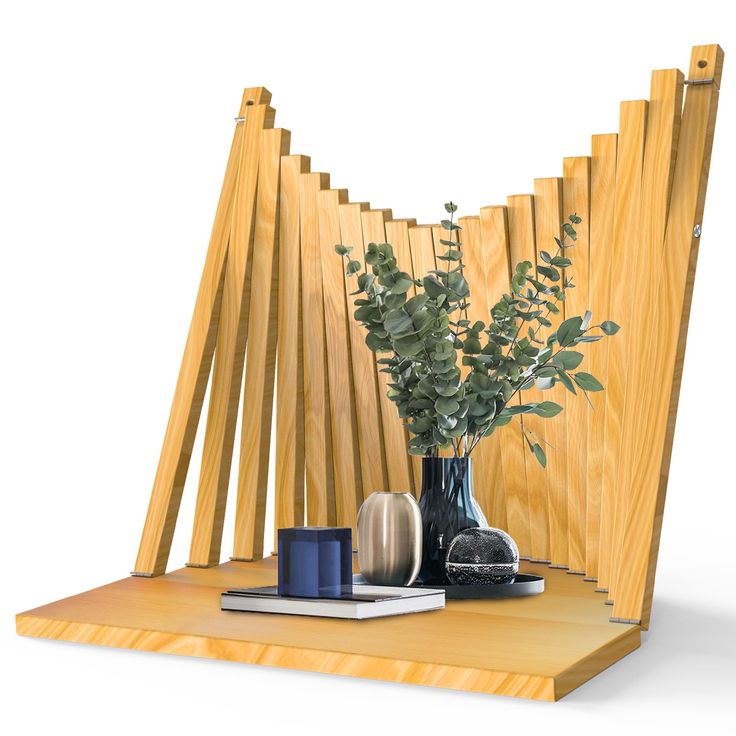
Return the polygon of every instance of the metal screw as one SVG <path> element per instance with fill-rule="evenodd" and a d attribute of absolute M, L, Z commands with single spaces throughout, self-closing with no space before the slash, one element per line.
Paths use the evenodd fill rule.
<path fill-rule="evenodd" d="M 246 118 L 244 117 L 246 116 L 238 116 L 240 117 L 235 117 L 234 120 L 237 123 L 244 122 Z"/>
<path fill-rule="evenodd" d="M 700 224 L 696 224 L 693 231 L 693 234 L 695 238 L 699 238 L 701 234 L 702 230 L 701 226 Z"/>

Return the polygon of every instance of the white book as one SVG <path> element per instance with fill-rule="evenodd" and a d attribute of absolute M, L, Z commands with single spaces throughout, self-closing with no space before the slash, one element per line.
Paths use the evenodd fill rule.
<path fill-rule="evenodd" d="M 341 598 L 309 598 L 279 597 L 276 585 L 260 588 L 229 590 L 221 594 L 221 607 L 223 611 L 258 612 L 327 617 L 359 620 L 441 609 L 445 607 L 445 594 L 443 590 L 363 585 L 353 585 L 353 596 Z"/>

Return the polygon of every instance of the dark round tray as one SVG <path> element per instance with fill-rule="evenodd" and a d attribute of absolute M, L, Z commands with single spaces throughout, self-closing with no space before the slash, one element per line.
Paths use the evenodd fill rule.
<path fill-rule="evenodd" d="M 516 575 L 515 580 L 510 583 L 502 583 L 479 585 L 421 585 L 415 584 L 410 587 L 442 589 L 445 591 L 446 600 L 455 599 L 495 599 L 536 595 L 544 592 L 544 577 L 520 573 Z"/>

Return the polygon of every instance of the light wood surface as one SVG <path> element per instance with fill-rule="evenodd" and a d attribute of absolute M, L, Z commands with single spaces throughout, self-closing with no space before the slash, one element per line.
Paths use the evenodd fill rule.
<path fill-rule="evenodd" d="M 280 128 L 262 132 L 252 266 L 253 287 L 249 299 L 249 342 L 246 356 L 237 496 L 236 501 L 233 559 L 253 560 L 263 557 L 264 533 L 270 454 L 271 425 L 276 354 L 278 295 L 278 256 L 280 172 L 281 158 L 289 152 L 290 133 Z"/>
<path fill-rule="evenodd" d="M 590 408 L 582 396 L 573 397 L 568 394 L 566 398 L 565 420 L 566 448 L 565 482 L 567 494 L 568 546 L 568 564 L 571 572 L 586 573 L 587 474 L 587 422 Z M 574 246 L 566 251 L 573 265 L 564 272 L 572 281 L 575 287 L 566 291 L 565 310 L 568 316 L 577 315 L 583 316 L 590 306 L 590 157 L 573 157 L 563 159 L 563 218 L 567 219 L 573 213 L 582 218 L 582 222 L 574 226 L 577 234 Z M 575 346 L 575 350 L 584 356 L 583 370 L 587 364 L 591 350 L 590 344 L 580 343 Z M 592 324 L 599 322 L 604 318 L 600 315 L 593 315 L 598 318 Z M 590 400 L 600 403 L 595 396 Z M 592 350 L 599 346 L 595 343 Z"/>
<path fill-rule="evenodd" d="M 695 229 L 702 221 L 724 55 L 719 45 L 708 45 L 693 48 L 688 77 L 692 80 L 714 80 L 710 83 L 688 87 L 682 118 L 663 253 L 662 280 L 657 292 L 655 315 L 657 329 L 646 352 L 651 378 L 659 390 L 649 392 L 642 414 L 648 419 L 643 425 L 624 532 L 623 546 L 627 553 L 620 567 L 613 616 L 619 620 L 639 620 L 644 628 L 649 626 L 656 565 L 672 445 L 699 242 Z"/>
<path fill-rule="evenodd" d="M 596 321 L 610 318 L 611 268 L 613 249 L 613 234 L 617 139 L 617 134 L 592 135 L 591 175 L 590 240 L 590 281 L 589 292 L 590 308 Z M 586 474 L 587 496 L 586 519 L 586 570 L 589 581 L 598 582 L 602 505 L 610 504 L 613 499 L 612 491 L 604 500 L 603 493 L 603 467 L 605 448 L 605 423 L 607 396 L 605 390 L 600 397 L 593 400 L 593 409 L 589 408 L 587 423 L 587 459 Z M 601 381 L 602 385 L 607 386 L 609 340 L 601 340 L 588 353 L 588 371 Z M 613 510 L 610 506 L 605 514 L 612 519 Z"/>
<path fill-rule="evenodd" d="M 302 271 L 302 307 L 303 331 L 305 430 L 306 483 L 307 525 L 326 526 L 335 524 L 335 497 L 332 452 L 332 431 L 330 417 L 321 262 L 317 200 L 318 192 L 329 188 L 329 176 L 320 172 L 300 176 L 300 216 Z"/>
<path fill-rule="evenodd" d="M 240 160 L 243 150 L 244 126 L 237 123 L 234 135 L 211 236 L 181 365 L 135 566 L 135 573 L 139 575 L 159 575 L 165 572 L 183 490 L 213 358 L 220 315 L 225 264 L 230 233 L 234 194 L 237 185 Z M 270 102 L 270 93 L 263 88 L 247 88 L 244 93 L 240 109 L 240 116 L 244 115 L 247 106 Z"/>
<path fill-rule="evenodd" d="M 304 479 L 305 456 L 303 382 L 303 341 L 301 306 L 301 277 L 299 183 L 301 175 L 309 172 L 310 162 L 308 157 L 296 155 L 282 158 L 279 210 L 278 324 L 276 410 L 274 549 L 277 549 L 277 529 L 304 525 L 305 518 Z"/>
<path fill-rule="evenodd" d="M 605 608 L 584 581 L 532 564 L 525 569 L 544 572 L 547 589 L 543 595 L 502 601 L 450 601 L 444 610 L 405 616 L 359 621 L 219 611 L 219 593 L 228 588 L 274 584 L 277 576 L 274 557 L 253 563 L 231 562 L 208 569 L 185 568 L 156 579 L 129 578 L 16 616 L 16 629 L 23 635 L 141 650 L 180 654 L 441 687 L 555 701 L 639 646 L 639 627 L 608 623 Z"/>
<path fill-rule="evenodd" d="M 352 528 L 355 541 L 357 511 L 363 495 L 362 488 L 351 358 L 343 260 L 336 255 L 334 245 L 341 243 L 340 220 L 340 206 L 348 201 L 347 190 L 331 190 L 318 192 L 317 198 L 323 287 L 323 296 L 332 436 L 332 449 L 335 479 L 336 518 L 338 526 Z"/>

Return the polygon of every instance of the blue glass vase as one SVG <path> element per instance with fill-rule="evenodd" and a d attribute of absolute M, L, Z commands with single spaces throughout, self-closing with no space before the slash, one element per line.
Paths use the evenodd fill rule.
<path fill-rule="evenodd" d="M 472 460 L 466 457 L 424 457 L 422 461 L 422 484 L 419 505 L 422 517 L 423 549 L 419 580 L 423 585 L 448 584 L 445 567 L 447 550 L 454 537 L 465 529 L 489 526 L 473 495 Z"/>

